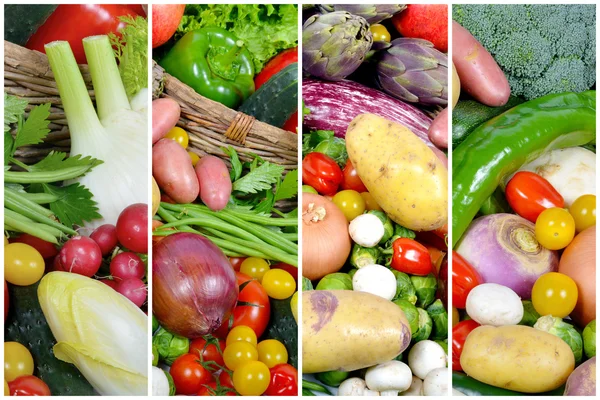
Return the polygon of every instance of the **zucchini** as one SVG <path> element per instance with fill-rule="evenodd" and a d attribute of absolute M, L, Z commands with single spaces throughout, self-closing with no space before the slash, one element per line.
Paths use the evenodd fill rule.
<path fill-rule="evenodd" d="M 284 344 L 288 353 L 288 361 L 294 368 L 298 368 L 298 326 L 291 311 L 290 305 L 291 297 L 283 300 L 270 299 L 271 305 L 271 313 L 270 320 L 265 333 L 265 339 L 276 339 Z"/>
<path fill-rule="evenodd" d="M 467 138 L 470 133 L 478 126 L 487 121 L 524 102 L 524 100 L 518 97 L 510 96 L 509 100 L 504 106 L 496 107 L 490 107 L 482 104 L 474 100 L 467 100 L 459 101 L 452 111 L 452 144 L 454 148 Z"/>
<path fill-rule="evenodd" d="M 252 116 L 261 121 L 274 126 L 281 128 L 285 123 L 298 108 L 298 64 L 294 63 L 287 66 L 272 77 L 245 101 L 238 110 Z"/>
<path fill-rule="evenodd" d="M 546 396 L 562 396 L 564 392 L 564 386 L 558 388 L 552 391 L 536 394 L 528 394 L 509 390 L 493 386 L 483 383 L 460 372 L 452 371 L 452 388 L 468 396 Z"/>
<path fill-rule="evenodd" d="M 86 396 L 98 395 L 93 388 L 74 365 L 58 360 L 54 355 L 52 349 L 56 342 L 44 316 L 39 303 L 37 293 L 38 283 L 24 287 L 9 285 L 10 303 L 10 311 L 5 324 L 5 341 L 16 341 L 26 346 L 30 351 L 33 357 L 36 370 L 34 374 L 44 381 L 49 387 L 53 396 L 65 396 L 69 395 Z"/>
<path fill-rule="evenodd" d="M 36 5 L 32 4 L 23 5 L 11 4 L 4 5 L 4 20 L 5 24 L 4 29 L 5 36 L 4 39 L 24 47 L 29 39 L 54 11 L 57 7 L 57 5 L 40 4 Z"/>

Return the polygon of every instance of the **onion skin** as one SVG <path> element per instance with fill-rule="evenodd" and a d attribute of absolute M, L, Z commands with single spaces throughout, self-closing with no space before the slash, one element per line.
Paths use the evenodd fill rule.
<path fill-rule="evenodd" d="M 546 249 L 539 244 L 535 238 L 535 225 L 529 221 L 517 215 L 511 214 L 494 214 L 478 218 L 473 221 L 457 246 L 456 251 L 467 260 L 483 279 L 483 283 L 494 283 L 509 287 L 517 293 L 521 299 L 527 300 L 531 298 L 531 290 L 536 280 L 543 274 L 556 271 L 558 267 L 558 257 L 556 252 Z"/>
<path fill-rule="evenodd" d="M 203 236 L 191 233 L 177 233 L 167 237 L 153 245 L 153 259 L 152 263 L 153 279 L 153 312 L 162 326 L 170 332 L 192 339 L 211 333 L 220 327 L 223 321 L 228 318 L 236 304 L 239 291 L 234 270 L 231 266 L 228 259 L 219 248 Z"/>

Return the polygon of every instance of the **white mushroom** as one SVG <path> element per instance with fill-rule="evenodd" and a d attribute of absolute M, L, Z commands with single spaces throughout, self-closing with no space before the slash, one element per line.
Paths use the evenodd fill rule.
<path fill-rule="evenodd" d="M 376 264 L 361 267 L 353 276 L 353 290 L 363 292 L 367 292 L 384 298 L 387 300 L 392 300 L 396 293 L 397 286 L 395 277 L 391 270 L 383 266 Z"/>
<path fill-rule="evenodd" d="M 337 396 L 379 396 L 379 392 L 373 391 L 368 389 L 365 380 L 355 377 L 354 378 L 350 378 L 342 382 L 338 388 Z"/>
<path fill-rule="evenodd" d="M 349 233 L 353 241 L 361 246 L 369 248 L 377 245 L 385 233 L 384 226 L 381 220 L 376 216 L 372 214 L 361 214 L 352 220 L 349 226 Z"/>
<path fill-rule="evenodd" d="M 442 368 L 446 366 L 446 354 L 442 346 L 435 342 L 430 340 L 424 340 L 416 343 L 411 349 L 408 356 L 408 364 L 414 375 L 422 379 L 426 377 L 429 372 L 437 368 Z"/>
<path fill-rule="evenodd" d="M 169 382 L 164 371 L 158 367 L 152 366 L 152 396 L 169 396 L 170 390 Z"/>
<path fill-rule="evenodd" d="M 444 368 L 437 368 L 429 372 L 423 382 L 423 392 L 425 396 L 448 396 L 449 388 L 448 381 L 449 377 L 449 373 L 448 368 L 442 367 Z"/>
<path fill-rule="evenodd" d="M 380 392 L 380 396 L 397 396 L 399 392 L 405 391 L 411 386 L 412 380 L 412 373 L 410 369 L 404 362 L 393 360 L 368 368 L 365 375 L 366 384 L 369 389 Z"/>
<path fill-rule="evenodd" d="M 466 310 L 468 315 L 474 320 L 482 325 L 491 325 L 496 326 L 511 325 L 515 325 L 519 323 L 523 317 L 524 313 L 524 309 L 521 299 L 511 288 L 501 285 L 493 283 L 485 283 L 475 287 L 469 292 L 466 302 Z"/>
<path fill-rule="evenodd" d="M 400 396 L 423 396 L 423 381 L 419 378 L 413 375 L 411 385 L 409 389 L 401 393 L 400 392 Z"/>

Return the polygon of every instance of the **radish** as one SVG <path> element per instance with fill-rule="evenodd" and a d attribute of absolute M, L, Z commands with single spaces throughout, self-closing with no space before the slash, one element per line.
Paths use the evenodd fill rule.
<path fill-rule="evenodd" d="M 141 307 L 146 300 L 147 296 L 147 289 L 145 283 L 141 279 L 135 278 L 128 278 L 119 282 L 116 288 L 116 291 L 124 296 L 134 303 L 136 306 Z"/>
<path fill-rule="evenodd" d="M 117 234 L 115 225 L 109 224 L 104 224 L 95 229 L 90 236 L 99 246 L 101 250 L 103 256 L 110 254 L 118 244 Z"/>
<path fill-rule="evenodd" d="M 137 254 L 130 252 L 122 252 L 115 256 L 110 263 L 110 273 L 117 281 L 129 278 L 136 278 L 141 279 L 145 273 L 145 268 L 143 262 Z"/>
<path fill-rule="evenodd" d="M 71 272 L 90 277 L 97 273 L 102 263 L 102 255 L 101 250 L 97 243 L 89 237 L 83 236 L 76 236 L 67 241 L 57 256 L 58 260 L 56 262 L 61 269 L 67 272 Z"/>

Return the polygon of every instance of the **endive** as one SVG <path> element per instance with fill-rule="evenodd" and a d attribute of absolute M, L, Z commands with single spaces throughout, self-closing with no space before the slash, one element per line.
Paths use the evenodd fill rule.
<path fill-rule="evenodd" d="M 52 272 L 43 277 L 38 288 L 38 296 L 41 307 L 57 343 L 53 348 L 54 355 L 60 360 L 74 364 L 96 390 L 102 395 L 146 395 L 148 380 L 148 345 L 147 316 L 129 300 L 103 283 L 81 275 L 65 272 Z"/>

